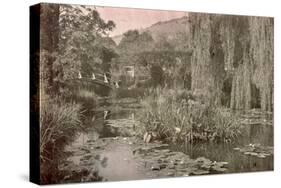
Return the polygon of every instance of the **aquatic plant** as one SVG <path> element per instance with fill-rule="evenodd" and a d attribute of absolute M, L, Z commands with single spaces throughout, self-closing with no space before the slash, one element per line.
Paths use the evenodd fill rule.
<path fill-rule="evenodd" d="M 269 156 L 272 156 L 273 154 L 273 147 L 271 146 L 263 146 L 260 144 L 250 144 L 245 146 L 241 148 L 238 147 L 233 149 L 239 151 L 245 155 L 253 156 L 256 157 L 261 158 L 265 158 Z"/>
<path fill-rule="evenodd" d="M 176 142 L 194 142 L 207 141 L 230 142 L 236 139 L 241 133 L 242 128 L 238 122 L 237 117 L 225 109 L 205 104 L 192 100 L 191 98 L 187 100 L 185 98 L 180 100 L 179 96 L 183 94 L 174 90 L 168 90 L 154 89 L 154 94 L 151 90 L 150 93 L 142 102 L 144 109 L 140 118 L 144 128 L 142 135 L 146 134 L 151 136 L 150 141 L 160 139 L 170 140 Z"/>
<path fill-rule="evenodd" d="M 223 108 L 220 108 L 216 109 L 212 109 L 214 110 L 212 122 L 214 123 L 214 127 L 209 129 L 214 133 L 211 135 L 211 139 L 215 139 L 219 140 L 223 142 L 230 142 L 238 138 L 238 136 L 242 134 L 241 129 L 243 129 L 243 127 L 239 124 L 238 117 L 232 113 Z M 212 130 L 213 128 L 213 132 Z"/>
<path fill-rule="evenodd" d="M 145 165 L 145 167 L 151 169 L 151 175 L 156 177 L 163 176 L 180 176 L 201 175 L 213 173 L 221 173 L 227 171 L 226 164 L 227 166 L 228 162 L 220 162 L 212 161 L 204 157 L 199 157 L 195 159 L 190 158 L 190 156 L 185 154 L 181 152 L 176 152 L 169 149 L 165 149 L 165 144 L 151 144 L 143 146 L 139 146 L 135 149 L 133 153 L 136 158 L 141 158 L 141 160 Z"/>

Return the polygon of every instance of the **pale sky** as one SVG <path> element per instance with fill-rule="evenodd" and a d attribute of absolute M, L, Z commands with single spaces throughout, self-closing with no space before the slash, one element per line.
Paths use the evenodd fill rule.
<path fill-rule="evenodd" d="M 122 8 L 104 7 L 100 7 L 96 6 L 96 9 L 99 13 L 101 17 L 102 18 L 107 21 L 110 20 L 114 21 L 116 25 L 116 28 L 108 35 L 113 36 L 120 35 L 127 31 L 127 30 L 134 29 L 142 29 L 151 26 L 151 25 L 160 21 L 165 21 L 186 16 L 187 16 L 187 12 L 173 11 L 148 10 L 142 9 Z"/>

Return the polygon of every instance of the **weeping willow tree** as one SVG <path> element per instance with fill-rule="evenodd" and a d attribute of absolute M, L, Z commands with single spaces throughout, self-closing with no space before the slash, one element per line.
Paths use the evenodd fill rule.
<path fill-rule="evenodd" d="M 190 14 L 191 26 L 190 31 L 192 36 L 191 45 L 193 48 L 193 52 L 191 60 L 192 78 L 192 90 L 196 93 L 200 93 L 207 97 L 208 102 L 211 102 L 217 105 L 220 105 L 222 92 L 223 80 L 225 76 L 224 63 L 224 55 L 222 39 L 218 30 L 222 27 L 221 16 L 216 16 L 208 14 Z"/>
<path fill-rule="evenodd" d="M 250 20 L 250 31 L 251 35 L 250 46 L 250 54 L 251 60 L 254 65 L 253 70 L 252 81 L 260 91 L 260 105 L 263 110 L 272 111 L 273 109 L 273 82 L 274 46 L 273 48 L 274 42 L 274 37 L 273 18 L 269 18 L 251 17 Z"/>
<path fill-rule="evenodd" d="M 235 35 L 233 39 L 229 38 L 228 40 L 233 40 L 235 44 L 234 51 L 234 55 L 232 59 L 232 64 L 234 68 L 234 73 L 232 85 L 231 100 L 231 108 L 236 109 L 250 109 L 254 107 L 259 107 L 263 110 L 268 111 L 272 111 L 273 105 L 273 18 L 257 17 L 243 17 L 237 18 L 231 28 L 236 31 Z"/>
<path fill-rule="evenodd" d="M 230 107 L 234 109 L 251 109 L 251 99 L 252 95 L 251 90 L 251 85 L 252 65 L 250 60 L 249 47 L 250 41 L 249 24 L 248 17 L 231 17 L 230 20 L 230 25 L 228 25 L 227 30 L 232 30 L 236 32 L 229 38 L 226 37 L 226 41 L 233 41 L 234 45 L 234 48 L 232 52 L 228 52 L 228 48 L 225 49 L 226 53 L 234 53 L 228 56 L 232 57 L 229 62 L 230 68 L 233 72 Z"/>
<path fill-rule="evenodd" d="M 264 17 L 231 16 L 225 15 L 190 13 L 189 18 L 191 23 L 189 28 L 191 39 L 191 45 L 193 52 L 191 60 L 192 74 L 192 89 L 195 93 L 200 92 L 204 94 L 209 102 L 215 105 L 221 105 L 224 84 L 228 77 L 232 79 L 229 93 L 225 93 L 229 96 L 229 106 L 233 109 L 250 109 L 254 107 L 260 107 L 262 110 L 271 111 L 273 102 L 273 19 Z"/>

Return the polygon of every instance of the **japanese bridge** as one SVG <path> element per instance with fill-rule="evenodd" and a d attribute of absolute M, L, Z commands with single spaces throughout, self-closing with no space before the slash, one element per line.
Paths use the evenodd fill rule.
<path fill-rule="evenodd" d="M 110 78 L 106 75 L 110 73 L 106 73 L 101 74 L 97 73 L 92 73 L 92 76 L 90 77 L 86 77 L 81 74 L 81 72 L 78 72 L 78 77 L 70 80 L 73 81 L 78 82 L 80 83 L 89 85 L 90 84 L 96 84 L 107 87 L 111 89 L 119 88 L 120 87 L 118 81 L 114 81 L 110 79 Z"/>

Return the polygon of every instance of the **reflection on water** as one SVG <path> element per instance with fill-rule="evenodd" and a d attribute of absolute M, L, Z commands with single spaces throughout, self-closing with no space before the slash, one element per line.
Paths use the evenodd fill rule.
<path fill-rule="evenodd" d="M 79 171 L 81 167 L 86 168 L 90 166 L 105 180 L 109 180 L 113 181 L 120 180 L 128 180 L 148 178 L 147 170 L 140 165 L 141 161 L 134 156 L 133 149 L 130 144 L 126 139 L 134 135 L 135 129 L 137 111 L 133 110 L 126 110 L 110 111 L 100 110 L 89 113 L 85 121 L 89 125 L 87 131 L 78 134 L 74 142 L 66 147 L 66 151 L 72 151 L 73 155 L 66 160 L 75 164 L 77 169 L 73 169 Z M 209 143 L 192 145 L 188 144 L 178 145 L 170 145 L 169 148 L 174 151 L 180 151 L 188 155 L 192 158 L 205 157 L 213 161 L 224 161 L 228 162 L 227 169 L 227 173 L 238 172 L 245 172 L 256 171 L 273 170 L 273 155 L 262 159 L 246 155 L 232 149 L 236 147 L 242 147 L 251 143 L 257 144 L 258 143 L 265 146 L 273 146 L 273 125 L 265 119 L 263 125 L 255 122 L 260 116 L 249 115 L 245 119 L 247 120 L 243 136 L 234 143 Z M 272 119 L 272 116 L 266 119 Z"/>
<path fill-rule="evenodd" d="M 95 111 L 85 120 L 89 125 L 89 129 L 85 132 L 79 133 L 76 138 L 74 142 L 70 145 L 66 146 L 66 151 L 71 151 L 75 154 L 67 159 L 76 165 L 76 167 L 83 166 L 82 164 L 84 160 L 85 153 L 83 151 L 82 153 L 76 152 L 82 149 L 88 150 L 84 148 L 94 149 L 98 149 L 89 154 L 93 156 L 95 163 L 90 165 L 94 165 L 95 170 L 98 172 L 99 176 L 103 177 L 103 180 L 114 180 L 137 179 L 141 179 L 145 178 L 144 172 L 139 168 L 138 162 L 134 158 L 132 148 L 129 147 L 127 143 L 123 143 L 122 140 L 126 140 L 127 137 L 132 136 L 133 131 L 129 131 L 134 129 L 135 120 L 134 115 L 134 111 L 127 110 L 125 111 L 120 111 L 116 112 L 110 111 Z M 99 141 L 103 142 L 100 146 L 96 146 L 92 147 L 92 143 Z M 115 141 L 116 137 L 121 137 L 122 137 L 121 141 Z M 92 120 L 94 115 L 95 119 L 94 123 Z M 103 151 L 97 151 L 101 149 Z M 75 169 L 79 171 L 81 169 Z"/>
<path fill-rule="evenodd" d="M 273 170 L 273 155 L 265 158 L 259 158 L 243 154 L 232 149 L 238 147 L 242 147 L 246 145 L 253 144 L 260 144 L 264 146 L 273 146 L 273 135 L 272 114 L 254 114 L 243 114 L 242 117 L 245 126 L 243 130 L 243 136 L 239 137 L 235 143 L 209 143 L 193 145 L 180 145 L 182 146 L 174 145 L 170 147 L 188 154 L 193 158 L 203 156 L 215 161 L 225 161 L 229 162 L 228 168 L 228 172 L 247 172 L 258 171 Z"/>
<path fill-rule="evenodd" d="M 145 177 L 143 173 L 138 168 L 137 162 L 134 158 L 132 150 L 128 146 L 120 144 L 113 144 L 107 148 L 103 153 L 102 156 L 108 158 L 107 162 L 108 166 L 104 168 L 104 167 L 99 168 L 99 174 L 109 180 L 126 180 L 141 179 Z"/>
<path fill-rule="evenodd" d="M 266 158 L 261 159 L 253 156 L 245 155 L 237 151 L 233 150 L 233 148 L 238 147 L 242 147 L 251 143 L 259 143 L 265 146 L 273 146 L 273 132 L 271 126 L 250 126 L 247 131 L 248 136 L 240 138 L 238 142 L 234 143 L 222 143 L 218 144 L 214 143 L 210 143 L 194 145 L 170 146 L 178 151 L 182 151 L 185 153 L 189 154 L 192 158 L 196 158 L 202 156 L 214 161 L 225 161 L 229 162 L 228 167 L 228 172 L 243 172 L 258 171 L 273 170 L 273 155 Z"/>

